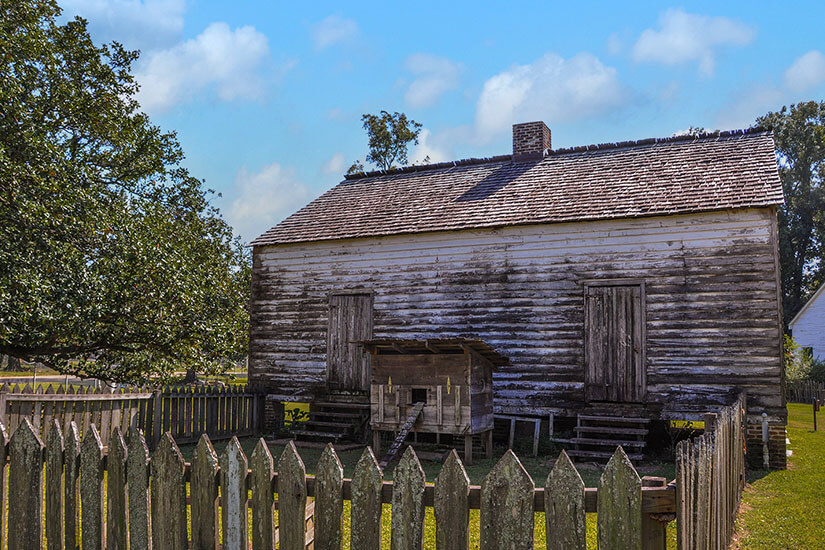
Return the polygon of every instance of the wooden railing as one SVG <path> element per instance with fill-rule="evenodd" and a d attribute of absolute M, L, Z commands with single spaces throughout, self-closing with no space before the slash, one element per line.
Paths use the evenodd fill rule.
<path fill-rule="evenodd" d="M 69 428 L 70 423 L 74 422 L 80 435 L 84 435 L 91 425 L 100 426 L 103 444 L 108 446 L 108 440 L 112 430 L 116 427 L 125 432 L 135 427 L 143 427 L 149 418 L 147 411 L 151 412 L 153 393 L 149 391 L 134 391 L 126 393 L 113 393 L 87 386 L 54 387 L 50 386 L 44 391 L 42 386 L 34 388 L 28 385 L 18 385 L 0 388 L 0 419 L 13 433 L 24 419 L 28 419 L 39 436 L 44 437 L 54 420 L 66 432 Z"/>
<path fill-rule="evenodd" d="M 586 549 L 586 512 L 597 512 L 597 535 L 599 548 L 664 548 L 665 518 L 676 512 L 676 490 L 673 485 L 647 488 L 620 447 L 602 474 L 598 488 L 586 488 L 574 466 L 563 451 L 549 475 L 538 489 L 512 450 L 507 452 L 479 486 L 471 486 L 459 456 L 453 451 L 433 484 L 429 486 L 414 450 L 408 447 L 393 473 L 394 481 L 386 482 L 371 449 L 366 448 L 356 466 L 352 480 L 344 478 L 341 464 L 332 446 L 327 446 L 318 462 L 316 477 L 306 475 L 304 464 L 293 443 L 286 446 L 274 471 L 271 453 L 262 439 L 248 460 L 235 437 L 218 457 L 207 435 L 201 437 L 190 463 L 185 463 L 173 437 L 166 432 L 151 459 L 141 430 L 133 429 L 127 445 L 118 427 L 113 430 L 107 453 L 94 426 L 81 438 L 73 421 L 65 435 L 54 420 L 44 444 L 25 418 L 7 443 L 6 429 L 0 429 L 0 465 L 9 462 L 8 478 L 15 505 L 9 506 L 6 498 L 0 499 L 0 519 L 9 508 L 8 550 L 40 547 L 45 539 L 49 547 L 72 547 L 82 531 L 83 548 L 147 548 L 149 540 L 158 549 L 212 548 L 272 550 L 277 536 L 282 550 L 303 550 L 310 542 L 316 548 L 341 548 L 342 520 L 351 524 L 351 548 L 376 550 L 381 546 L 383 503 L 392 505 L 391 536 L 393 548 L 422 549 L 425 526 L 425 507 L 434 507 L 434 533 L 438 548 L 468 548 L 470 509 L 479 509 L 480 548 L 533 548 L 535 514 L 543 512 L 549 548 Z M 344 500 L 352 501 L 348 518 L 344 517 Z M 5 466 L 0 471 L 0 488 L 5 488 Z"/>
<path fill-rule="evenodd" d="M 263 396 L 249 391 L 247 386 L 218 387 L 214 386 L 189 387 L 185 386 L 167 386 L 160 388 L 123 387 L 115 389 L 86 386 L 38 386 L 15 384 L 0 386 L 0 419 L 12 432 L 27 417 L 40 437 L 44 436 L 53 419 L 67 432 L 70 422 L 75 422 L 81 438 L 92 424 L 99 427 L 104 446 L 108 445 L 110 435 L 114 427 L 119 427 L 124 434 L 132 428 L 140 428 L 147 436 L 151 449 L 155 446 L 163 433 L 170 432 L 178 443 L 194 442 L 205 432 L 213 440 L 252 435 L 259 432 L 263 418 Z"/>
<path fill-rule="evenodd" d="M 679 548 L 707 550 L 727 549 L 732 539 L 735 519 L 745 481 L 745 395 L 741 394 L 732 405 L 722 408 L 718 413 L 705 414 L 705 433 L 698 437 L 678 443 L 676 453 L 676 485 L 678 490 L 677 522 Z"/>

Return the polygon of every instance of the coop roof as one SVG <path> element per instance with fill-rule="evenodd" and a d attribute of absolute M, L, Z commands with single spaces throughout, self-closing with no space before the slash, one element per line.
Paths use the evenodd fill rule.
<path fill-rule="evenodd" d="M 255 246 L 424 232 L 677 214 L 778 205 L 784 200 L 776 163 L 773 134 L 759 129 L 588 146 L 551 151 L 541 159 L 517 161 L 510 155 L 484 159 L 474 159 L 347 176 L 345 180 L 253 241 Z"/>
<path fill-rule="evenodd" d="M 389 339 L 375 339 L 356 342 L 371 351 L 375 350 L 379 353 L 402 354 L 436 354 L 463 353 L 467 350 L 472 350 L 482 356 L 494 366 L 509 365 L 509 359 L 496 351 L 480 339 L 461 338 L 449 339 L 427 339 L 423 340 L 391 338 Z"/>

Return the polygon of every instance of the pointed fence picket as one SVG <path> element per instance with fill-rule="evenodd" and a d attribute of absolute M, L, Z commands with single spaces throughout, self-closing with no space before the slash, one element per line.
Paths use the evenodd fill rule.
<path fill-rule="evenodd" d="M 340 461 L 332 445 L 324 450 L 314 476 L 308 476 L 301 456 L 292 442 L 283 450 L 276 473 L 270 451 L 261 439 L 249 460 L 235 437 L 218 457 L 207 434 L 201 437 L 190 465 L 185 463 L 171 433 L 165 433 L 151 459 L 142 430 L 131 429 L 126 443 L 117 422 L 110 426 L 108 456 L 94 424 L 81 437 L 73 420 L 66 431 L 53 408 L 45 447 L 28 418 L 23 417 L 8 443 L 5 429 L 0 423 L 0 455 L 9 456 L 8 465 L 0 468 L 0 476 L 7 476 L 14 507 L 3 500 L 0 506 L 8 510 L 8 536 L 0 530 L 0 550 L 44 547 L 74 549 L 81 540 L 82 548 L 183 549 L 241 548 L 297 550 L 342 548 L 345 499 L 350 501 L 351 548 L 378 550 L 381 546 L 383 505 L 392 505 L 391 549 L 422 549 L 426 507 L 433 507 L 437 550 L 467 550 L 470 509 L 479 510 L 480 550 L 534 548 L 535 513 L 544 513 L 548 548 L 586 549 L 585 512 L 597 512 L 597 542 L 600 548 L 664 548 L 663 530 L 668 519 L 677 516 L 679 548 L 723 549 L 732 532 L 733 520 L 743 480 L 742 401 L 708 418 L 707 434 L 679 445 L 676 482 L 666 486 L 654 478 L 641 479 L 621 448 L 617 449 L 604 471 L 597 488 L 587 488 L 563 451 L 542 487 L 537 487 L 512 450 L 506 453 L 478 486 L 471 486 L 459 456 L 452 452 L 432 485 L 428 485 L 414 449 L 407 448 L 395 470 L 393 483 L 385 480 L 371 449 L 365 448 L 351 479 L 344 479 Z"/>

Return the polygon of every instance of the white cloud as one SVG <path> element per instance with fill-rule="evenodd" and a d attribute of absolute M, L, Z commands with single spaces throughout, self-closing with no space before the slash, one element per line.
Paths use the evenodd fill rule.
<path fill-rule="evenodd" d="M 317 49 L 321 50 L 332 45 L 352 38 L 358 34 L 358 27 L 356 21 L 337 15 L 330 15 L 314 26 L 312 30 L 312 38 Z"/>
<path fill-rule="evenodd" d="M 807 91 L 825 82 L 825 56 L 820 51 L 812 50 L 796 59 L 786 71 L 784 75 L 784 84 L 790 90 L 796 92 L 802 92 Z"/>
<path fill-rule="evenodd" d="M 825 55 L 818 51 L 812 50 L 796 58 L 784 72 L 781 84 L 766 84 L 752 85 L 732 98 L 717 115 L 717 126 L 721 128 L 743 128 L 754 124 L 757 117 L 779 109 L 784 105 L 810 99 L 806 94 L 816 87 L 825 85 Z"/>
<path fill-rule="evenodd" d="M 615 56 L 620 54 L 624 49 L 624 42 L 620 36 L 616 33 L 612 33 L 612 34 L 608 36 L 607 43 L 607 50 L 610 55 Z"/>
<path fill-rule="evenodd" d="M 345 155 L 341 152 L 337 152 L 322 165 L 322 172 L 326 174 L 333 174 L 342 175 L 345 167 L 346 161 Z"/>
<path fill-rule="evenodd" d="M 154 113 L 168 109 L 178 103 L 187 100 L 206 89 L 214 89 L 219 99 L 227 101 L 240 98 L 253 99 L 261 96 L 263 89 L 258 73 L 259 66 L 270 55 L 266 37 L 252 26 L 247 26 L 231 29 L 225 22 L 211 23 L 198 37 L 180 43 L 170 48 L 152 53 L 139 68 L 136 77 L 141 86 L 138 98 L 144 110 Z"/>
<path fill-rule="evenodd" d="M 309 202 L 312 197 L 309 188 L 303 183 L 297 180 L 293 170 L 282 167 L 278 162 L 266 166 L 258 172 L 250 172 L 244 167 L 239 170 L 233 184 L 236 191 L 236 197 L 227 211 L 227 218 L 229 222 L 245 241 L 250 241 L 272 227 L 284 218 Z"/>
<path fill-rule="evenodd" d="M 144 49 L 148 47 L 174 42 L 183 30 L 185 6 L 185 0 L 61 0 L 60 4 L 64 11 L 64 16 L 80 15 L 89 21 L 90 28 L 96 40 L 106 42 L 113 40 L 123 43 L 127 48 Z"/>
<path fill-rule="evenodd" d="M 405 94 L 405 101 L 410 107 L 417 108 L 430 107 L 445 93 L 457 87 L 459 82 L 460 65 L 455 63 L 444 57 L 422 53 L 416 53 L 407 57 L 404 64 L 407 70 L 414 74 L 416 78 L 410 85 Z"/>
<path fill-rule="evenodd" d="M 606 66 L 596 57 L 588 53 L 580 53 L 566 60 L 553 53 L 548 53 L 531 65 L 515 66 L 488 79 L 484 84 L 476 109 L 476 131 L 480 140 L 485 141 L 497 133 L 509 129 L 512 123 L 534 120 L 543 120 L 549 124 L 575 120 L 620 106 L 625 102 L 625 94 L 619 82 L 615 68 Z"/>
<path fill-rule="evenodd" d="M 419 135 L 419 143 L 412 152 L 409 159 L 411 164 L 430 163 L 436 163 L 449 161 L 454 157 L 447 143 L 449 137 L 445 135 L 434 136 L 429 129 L 423 128 Z"/>
<path fill-rule="evenodd" d="M 715 48 L 727 45 L 744 46 L 754 39 L 756 32 L 753 28 L 739 21 L 724 17 L 713 17 L 686 13 L 681 9 L 669 9 L 659 18 L 660 30 L 647 29 L 642 32 L 633 48 L 633 58 L 637 61 L 658 62 L 671 65 L 694 61 L 699 63 L 699 72 L 708 77 L 713 73 L 715 61 Z"/>

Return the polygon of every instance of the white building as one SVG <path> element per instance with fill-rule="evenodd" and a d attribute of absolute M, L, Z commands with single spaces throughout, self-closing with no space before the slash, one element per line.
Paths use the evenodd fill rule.
<path fill-rule="evenodd" d="M 825 360 L 825 292 L 825 285 L 823 284 L 797 314 L 789 324 L 793 337 L 802 348 L 811 348 L 812 356 L 817 359 Z"/>

